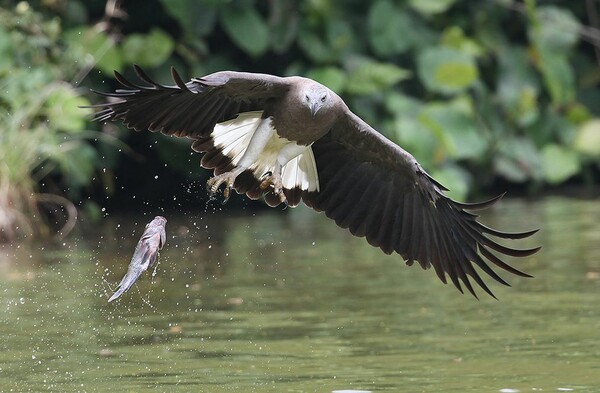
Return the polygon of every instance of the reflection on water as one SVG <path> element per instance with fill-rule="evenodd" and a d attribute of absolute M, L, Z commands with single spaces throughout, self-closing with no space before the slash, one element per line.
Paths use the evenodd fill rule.
<path fill-rule="evenodd" d="M 0 391 L 103 391 L 117 387 L 122 391 L 295 392 L 369 391 L 458 392 L 600 391 L 600 314 L 598 307 L 600 285 L 600 202 L 553 198 L 533 203 L 509 199 L 483 217 L 485 222 L 504 229 L 523 230 L 541 225 L 544 231 L 521 244 L 525 247 L 543 244 L 542 252 L 514 263 L 537 278 L 504 277 L 514 285 L 510 289 L 491 284 L 500 301 L 485 297 L 478 301 L 438 282 L 433 272 L 407 267 L 398 257 L 386 256 L 336 227 L 324 217 L 300 208 L 286 214 L 276 211 L 250 217 L 229 217 L 226 213 L 168 217 L 167 240 L 154 281 L 147 275 L 117 302 L 108 304 L 106 295 L 122 275 L 148 217 L 111 217 L 99 233 L 57 245 L 7 246 L 0 252 Z"/>

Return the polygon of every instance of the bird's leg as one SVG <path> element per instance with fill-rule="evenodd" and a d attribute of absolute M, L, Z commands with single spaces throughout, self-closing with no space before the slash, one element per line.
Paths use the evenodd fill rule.
<path fill-rule="evenodd" d="M 273 192 L 280 200 L 280 202 L 287 204 L 287 200 L 284 192 L 283 191 L 283 184 L 282 175 L 283 167 L 289 163 L 290 161 L 306 151 L 307 147 L 306 145 L 301 145 L 291 142 L 283 146 L 278 153 L 276 162 L 273 170 L 266 173 L 259 179 L 260 183 L 260 188 L 264 190 L 269 188 L 273 188 Z"/>
<path fill-rule="evenodd" d="M 282 167 L 278 162 L 272 171 L 267 172 L 261 176 L 260 180 L 260 189 L 265 190 L 272 187 L 273 193 L 278 196 L 281 202 L 286 202 L 286 198 L 283 191 L 283 187 L 281 175 Z"/>
<path fill-rule="evenodd" d="M 208 192 L 212 195 L 216 194 L 221 185 L 225 184 L 225 187 L 223 191 L 224 200 L 223 203 L 227 202 L 230 196 L 231 190 L 238 175 L 242 173 L 246 169 L 243 167 L 236 167 L 231 171 L 220 174 L 211 178 L 207 182 L 207 186 Z"/>

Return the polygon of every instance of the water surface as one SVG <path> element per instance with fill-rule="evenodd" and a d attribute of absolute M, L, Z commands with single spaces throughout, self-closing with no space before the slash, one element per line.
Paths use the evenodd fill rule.
<path fill-rule="evenodd" d="M 4 246 L 0 252 L 0 391 L 92 392 L 96 391 L 235 392 L 330 392 L 338 390 L 409 392 L 508 392 L 555 391 L 600 392 L 600 202 L 553 197 L 540 201 L 506 200 L 483 216 L 485 223 L 508 230 L 524 230 L 541 225 L 544 231 L 520 244 L 524 247 L 542 245 L 544 250 L 529 258 L 511 262 L 536 276 L 534 280 L 501 274 L 514 286 L 506 288 L 487 280 L 500 301 L 488 297 L 481 289 L 479 301 L 439 282 L 434 272 L 406 266 L 399 257 L 386 256 L 338 228 L 325 217 L 300 208 L 286 214 L 276 210 L 249 217 L 222 213 L 171 215 L 167 224 L 168 239 L 154 280 L 147 274 L 117 302 L 107 304 L 107 296 L 125 271 L 139 235 L 151 217 L 108 216 L 99 232 L 71 238 L 62 243 Z"/>

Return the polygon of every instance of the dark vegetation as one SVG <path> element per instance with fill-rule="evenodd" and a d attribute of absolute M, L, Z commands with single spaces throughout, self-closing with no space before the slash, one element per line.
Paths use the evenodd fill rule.
<path fill-rule="evenodd" d="M 28 2 L 1 1 L 0 18 L 0 240 L 47 231 L 45 224 L 56 222 L 66 233 L 77 211 L 98 216 L 102 208 L 205 207 L 204 183 L 210 173 L 199 168 L 199 157 L 189 151 L 189 141 L 125 130 L 118 124 L 94 124 L 89 121 L 90 111 L 77 108 L 100 100 L 88 90 L 108 91 L 116 87 L 112 69 L 132 77 L 131 64 L 140 64 L 157 80 L 169 84 L 169 66 L 174 65 L 185 78 L 225 69 L 265 72 L 281 75 L 300 74 L 319 80 L 343 96 L 355 112 L 413 154 L 434 177 L 451 188 L 454 197 L 463 198 L 470 192 L 511 189 L 534 194 L 552 187 L 577 185 L 590 187 L 600 179 L 600 59 L 599 0 L 566 1 L 460 0 L 309 0 L 229 1 L 207 0 L 130 0 L 125 2 L 97 0 L 44 0 Z M 233 204 L 242 207 L 246 202 L 234 197 Z"/>

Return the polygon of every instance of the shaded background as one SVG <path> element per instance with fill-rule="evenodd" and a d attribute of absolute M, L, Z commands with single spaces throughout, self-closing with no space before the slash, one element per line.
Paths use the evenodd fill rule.
<path fill-rule="evenodd" d="M 190 209 L 205 206 L 204 184 L 210 173 L 199 168 L 199 156 L 191 153 L 189 141 L 124 130 L 120 124 L 96 124 L 89 121 L 90 112 L 77 107 L 102 101 L 89 90 L 109 91 L 118 87 L 112 75 L 113 69 L 133 78 L 132 63 L 141 65 L 159 82 L 170 83 L 169 69 L 173 64 L 185 78 L 227 69 L 313 77 L 342 95 L 354 112 L 413 154 L 432 175 L 451 189 L 451 196 L 465 199 L 469 193 L 497 193 L 504 190 L 535 195 L 551 189 L 582 191 L 598 182 L 600 170 L 599 58 L 598 1 L 420 0 L 335 1 L 331 0 L 205 1 L 189 0 L 111 1 L 46 0 L 27 2 L 3 1 L 0 11 L 0 165 L 0 237 L 6 240 L 33 233 L 44 233 L 44 222 L 67 231 L 75 210 L 87 217 L 100 217 L 103 209 L 136 208 Z M 231 207 L 260 208 L 260 204 L 233 197 Z"/>

